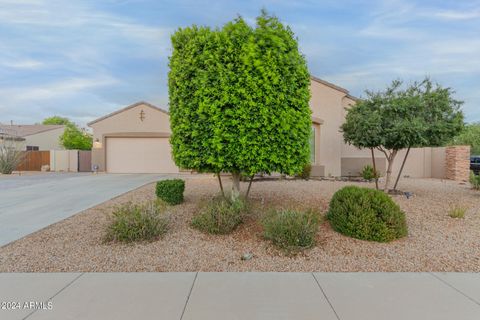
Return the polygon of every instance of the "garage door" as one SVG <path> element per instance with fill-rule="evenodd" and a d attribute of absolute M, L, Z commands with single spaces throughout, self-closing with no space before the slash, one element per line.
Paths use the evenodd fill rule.
<path fill-rule="evenodd" d="M 173 161 L 171 155 L 171 148 L 168 138 L 107 138 L 106 143 L 106 170 L 110 173 L 176 173 L 178 170 Z"/>

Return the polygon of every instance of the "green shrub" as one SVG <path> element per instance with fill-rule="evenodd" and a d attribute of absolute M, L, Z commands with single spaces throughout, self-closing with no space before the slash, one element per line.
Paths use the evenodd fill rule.
<path fill-rule="evenodd" d="M 212 234 L 227 234 L 233 231 L 237 226 L 243 222 L 243 218 L 247 210 L 245 202 L 239 199 L 232 202 L 221 198 L 217 198 L 209 202 L 201 211 L 198 215 L 194 216 L 191 223 L 192 227 L 204 232 Z"/>
<path fill-rule="evenodd" d="M 366 240 L 382 242 L 386 242 L 403 237 L 407 235 L 407 226 L 404 212 L 399 207 L 388 195 L 380 191 L 366 188 L 361 188 L 354 186 L 347 186 L 336 192 L 332 198 L 327 216 L 334 230 L 350 237 Z"/>
<path fill-rule="evenodd" d="M 153 240 L 163 236 L 167 232 L 168 228 L 169 220 L 165 213 L 166 205 L 162 202 L 158 200 L 137 204 L 131 202 L 115 207 L 113 210 L 110 223 L 107 228 L 105 240 L 110 241 L 131 242 L 136 241 Z"/>
<path fill-rule="evenodd" d="M 379 177 L 378 172 L 376 172 L 372 166 L 368 165 L 366 165 L 362 170 L 361 175 L 365 180 L 370 181 Z"/>
<path fill-rule="evenodd" d="M 462 206 L 457 205 L 450 207 L 448 214 L 451 218 L 464 218 L 467 208 Z"/>
<path fill-rule="evenodd" d="M 297 176 L 301 178 L 301 179 L 308 180 L 310 179 L 312 167 L 311 164 L 306 164 L 303 168 L 302 172 Z"/>
<path fill-rule="evenodd" d="M 262 223 L 264 230 L 264 237 L 280 248 L 290 252 L 312 247 L 315 243 L 315 236 L 317 232 L 320 219 L 318 214 L 311 211 L 301 212 L 290 210 L 271 211 L 263 220 Z"/>
<path fill-rule="evenodd" d="M 167 180 L 158 181 L 156 185 L 156 195 L 161 199 L 167 203 L 172 205 L 176 205 L 182 203 L 184 199 L 185 182 L 180 179 L 171 179 Z"/>
<path fill-rule="evenodd" d="M 469 180 L 471 184 L 473 189 L 478 190 L 480 190 L 480 173 L 479 175 L 475 175 L 473 171 L 471 171 Z"/>

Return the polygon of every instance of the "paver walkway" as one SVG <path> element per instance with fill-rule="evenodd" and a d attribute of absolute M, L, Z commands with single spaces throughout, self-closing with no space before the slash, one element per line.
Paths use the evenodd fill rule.
<path fill-rule="evenodd" d="M 438 319 L 480 320 L 480 274 L 448 273 L 51 273 L 47 274 L 0 274 L 0 302 L 12 302 L 21 308 L 14 310 L 0 310 L 0 319 L 103 319 L 149 319 L 248 320 L 315 319 L 335 320 Z"/>
<path fill-rule="evenodd" d="M 76 173 L 50 173 L 46 174 L 7 177 L 2 176 L 0 180 L 0 246 L 4 245 L 61 220 L 129 191 L 151 182 L 164 178 L 167 175 L 143 174 L 100 174 L 96 175 Z"/>

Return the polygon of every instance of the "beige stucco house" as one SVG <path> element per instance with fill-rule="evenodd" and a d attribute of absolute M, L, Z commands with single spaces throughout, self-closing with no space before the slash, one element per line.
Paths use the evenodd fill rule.
<path fill-rule="evenodd" d="M 93 136 L 92 165 L 97 165 L 99 171 L 104 171 L 112 173 L 174 173 L 179 171 L 172 159 L 169 138 L 170 134 L 169 115 L 167 111 L 145 102 L 139 102 L 93 121 L 88 124 L 93 130 Z M 350 106 L 354 105 L 357 99 L 349 94 L 348 90 L 318 78 L 311 77 L 310 89 L 311 95 L 310 105 L 312 112 L 312 128 L 314 135 L 312 142 L 312 176 L 353 176 L 358 175 L 363 166 L 371 162 L 369 150 L 359 150 L 344 143 L 340 127 L 344 121 L 347 110 Z M 411 150 L 411 157 L 404 170 L 405 175 L 416 177 L 443 177 L 444 173 L 443 167 L 445 151 L 429 148 Z M 386 165 L 386 159 L 379 151 L 376 155 L 379 170 L 384 172 Z M 396 171 L 401 161 L 397 161 Z"/>
<path fill-rule="evenodd" d="M 62 150 L 63 148 L 60 144 L 60 137 L 63 133 L 65 129 L 65 125 L 38 125 L 40 124 L 31 125 L 0 124 L 0 135 L 6 139 L 17 141 L 17 145 L 23 150 Z"/>

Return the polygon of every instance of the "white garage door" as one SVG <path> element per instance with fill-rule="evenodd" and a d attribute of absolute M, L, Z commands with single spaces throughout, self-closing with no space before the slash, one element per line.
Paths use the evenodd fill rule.
<path fill-rule="evenodd" d="M 171 148 L 168 138 L 107 138 L 106 143 L 106 170 L 110 173 L 176 173 L 178 170 L 173 161 L 171 155 Z"/>

